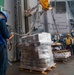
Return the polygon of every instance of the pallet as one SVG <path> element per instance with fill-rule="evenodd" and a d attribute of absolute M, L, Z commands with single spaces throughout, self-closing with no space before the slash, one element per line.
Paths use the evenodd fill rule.
<path fill-rule="evenodd" d="M 36 73 L 47 74 L 47 72 L 53 70 L 51 69 L 56 68 L 56 65 L 55 65 L 51 67 L 46 70 L 41 71 L 32 69 L 28 69 L 20 67 L 20 70 L 23 71 L 28 71 L 30 73 Z"/>
<path fill-rule="evenodd" d="M 66 62 L 71 58 L 69 57 L 67 58 L 55 58 L 54 60 L 59 62 L 59 61 L 64 63 L 68 63 Z"/>
<path fill-rule="evenodd" d="M 71 51 L 65 50 L 60 50 L 58 51 L 53 51 L 53 53 L 60 53 L 69 52 Z"/>

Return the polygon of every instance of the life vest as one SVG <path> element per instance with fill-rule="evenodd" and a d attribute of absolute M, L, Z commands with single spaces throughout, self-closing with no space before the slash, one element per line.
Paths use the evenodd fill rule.
<path fill-rule="evenodd" d="M 67 38 L 65 39 L 66 45 L 70 45 L 72 42 L 71 38 Z"/>

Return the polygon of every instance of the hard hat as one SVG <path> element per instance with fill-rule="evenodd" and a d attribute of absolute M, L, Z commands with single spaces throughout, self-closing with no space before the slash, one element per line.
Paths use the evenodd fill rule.
<path fill-rule="evenodd" d="M 70 34 L 67 34 L 67 36 L 70 36 Z"/>
<path fill-rule="evenodd" d="M 6 23 L 7 22 L 8 16 L 8 14 L 4 11 L 0 11 L 0 13 L 4 15 L 5 19 Z"/>

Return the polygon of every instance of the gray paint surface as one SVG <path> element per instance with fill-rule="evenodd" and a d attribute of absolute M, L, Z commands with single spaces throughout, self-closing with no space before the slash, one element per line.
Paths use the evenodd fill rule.
<path fill-rule="evenodd" d="M 15 16 L 14 11 L 15 13 L 14 8 L 14 0 L 4 0 L 4 7 L 8 14 L 8 20 L 7 24 L 11 26 L 12 30 L 13 32 L 15 28 L 14 29 L 15 21 Z M 13 57 L 14 53 L 15 48 L 14 50 L 13 48 L 15 47 L 13 47 L 14 45 L 14 41 L 12 41 L 13 46 L 12 45 L 12 50 L 9 51 L 8 49 L 8 59 L 11 61 L 13 61 L 14 55 Z"/>

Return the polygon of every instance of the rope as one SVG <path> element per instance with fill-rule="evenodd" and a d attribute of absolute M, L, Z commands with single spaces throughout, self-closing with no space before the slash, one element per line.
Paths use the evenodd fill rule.
<path fill-rule="evenodd" d="M 26 13 L 26 15 L 27 17 L 32 16 L 31 12 L 37 8 L 38 8 L 39 3 L 36 3 L 38 4 L 34 7 L 25 11 Z"/>
<path fill-rule="evenodd" d="M 12 32 L 11 34 L 14 34 L 21 37 L 31 35 L 35 25 L 37 19 L 37 15 L 36 14 L 36 18 L 35 18 L 32 26 L 30 30 L 30 31 L 25 34 L 20 34 Z M 37 9 L 35 13 L 37 14 L 38 12 L 38 7 L 39 3 L 38 2 L 37 6 L 34 7 L 30 10 L 33 11 L 36 7 Z M 43 11 L 39 13 L 41 14 L 39 15 L 42 15 L 44 11 Z"/>
<path fill-rule="evenodd" d="M 12 32 L 11 33 L 11 34 L 15 34 L 15 35 L 23 37 L 21 36 L 29 36 L 27 35 L 31 34 L 32 30 L 33 31 L 37 18 L 36 17 L 30 30 L 30 31 L 25 34 L 20 34 Z M 38 11 L 38 9 L 37 9 L 35 13 L 39 12 Z M 38 5 L 37 4 L 37 6 L 38 6 Z M 34 8 L 33 7 L 33 9 L 34 9 Z"/>
<path fill-rule="evenodd" d="M 55 21 L 54 16 L 53 10 L 51 10 L 51 14 L 53 19 L 56 30 L 59 36 L 59 32 Z"/>

